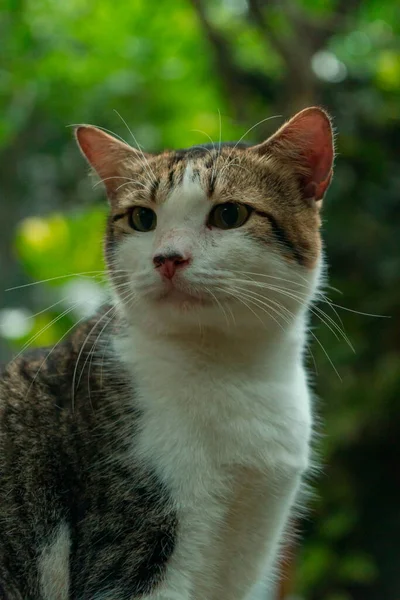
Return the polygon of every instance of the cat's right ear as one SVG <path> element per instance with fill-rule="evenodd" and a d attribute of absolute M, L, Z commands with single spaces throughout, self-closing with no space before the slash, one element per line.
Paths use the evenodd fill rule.
<path fill-rule="evenodd" d="M 78 145 L 81 151 L 91 166 L 96 172 L 105 186 L 110 201 L 115 196 L 119 188 L 127 181 L 129 174 L 129 166 L 135 163 L 142 164 L 145 159 L 145 155 L 140 151 L 119 140 L 98 128 L 88 125 L 80 125 L 75 130 L 75 134 Z"/>
<path fill-rule="evenodd" d="M 256 146 L 251 147 L 248 151 L 257 153 L 261 157 L 267 156 L 276 158 L 283 167 L 288 166 L 298 177 L 300 188 L 305 199 L 312 199 L 320 204 L 332 178 L 334 155 L 333 134 L 331 122 L 327 113 L 319 107 L 311 107 L 303 110 L 297 114 L 285 124 L 271 137 L 266 141 Z"/>

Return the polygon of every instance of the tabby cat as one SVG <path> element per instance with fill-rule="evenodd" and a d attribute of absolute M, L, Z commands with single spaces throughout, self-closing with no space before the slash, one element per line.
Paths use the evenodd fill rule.
<path fill-rule="evenodd" d="M 313 420 L 304 357 L 309 308 L 317 292 L 323 267 L 320 233 L 320 208 L 332 176 L 333 155 L 332 132 L 329 116 L 320 108 L 308 108 L 297 114 L 266 141 L 258 145 L 224 144 L 147 155 L 93 126 L 79 126 L 75 134 L 81 151 L 104 183 L 110 206 L 105 237 L 105 252 L 110 288 L 110 303 L 53 348 L 30 350 L 7 365 L 0 383 L 0 598 L 9 600 L 243 600 L 253 597 L 255 584 L 264 579 L 273 584 L 279 550 L 309 462 Z"/>

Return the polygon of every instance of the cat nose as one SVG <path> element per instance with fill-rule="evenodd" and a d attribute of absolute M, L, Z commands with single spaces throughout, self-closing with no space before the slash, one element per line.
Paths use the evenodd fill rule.
<path fill-rule="evenodd" d="M 181 269 L 189 265 L 191 261 L 191 256 L 184 256 L 178 253 L 174 253 L 172 254 L 159 254 L 153 257 L 153 261 L 155 268 L 161 273 L 159 274 L 168 279 L 172 279 L 177 269 Z"/>

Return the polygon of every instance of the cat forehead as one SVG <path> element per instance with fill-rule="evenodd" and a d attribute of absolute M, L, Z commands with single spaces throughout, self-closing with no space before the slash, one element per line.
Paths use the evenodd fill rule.
<path fill-rule="evenodd" d="M 262 169 L 257 158 L 248 156 L 246 152 L 232 144 L 220 147 L 197 147 L 171 152 L 166 152 L 149 158 L 147 162 L 141 161 L 140 165 L 126 165 L 127 182 L 123 184 L 117 200 L 118 208 L 128 208 L 133 204 L 143 203 L 149 206 L 154 203 L 160 205 L 167 203 L 179 210 L 190 205 L 192 208 L 205 200 L 210 204 L 232 200 L 243 200 L 243 190 L 251 192 L 248 197 L 256 200 L 258 196 L 265 196 L 266 188 L 274 187 L 275 174 L 273 169 L 268 169 L 268 160 L 264 161 Z"/>
<path fill-rule="evenodd" d="M 210 207 L 210 199 L 207 193 L 207 190 L 203 187 L 199 173 L 195 171 L 193 163 L 189 161 L 184 168 L 181 179 L 169 192 L 164 202 L 160 204 L 159 209 L 163 219 L 164 225 L 170 222 L 176 222 L 177 217 L 181 222 L 186 222 L 196 220 L 196 216 L 202 218 Z"/>
<path fill-rule="evenodd" d="M 164 191 L 169 192 L 175 187 L 181 186 L 182 189 L 194 189 L 191 183 L 198 183 L 210 198 L 213 194 L 217 180 L 221 183 L 223 179 L 226 186 L 232 178 L 228 178 L 225 167 L 236 165 L 246 159 L 244 151 L 230 143 L 219 146 L 206 145 L 194 147 L 169 153 L 165 153 L 158 158 L 154 158 L 154 172 L 158 182 L 153 184 L 158 187 L 161 192 L 164 186 Z M 158 196 L 161 202 L 166 199 L 166 194 Z"/>

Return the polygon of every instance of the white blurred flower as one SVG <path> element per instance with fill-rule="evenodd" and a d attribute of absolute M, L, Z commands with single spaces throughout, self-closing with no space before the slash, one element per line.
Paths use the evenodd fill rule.
<path fill-rule="evenodd" d="M 28 334 L 31 330 L 34 324 L 31 313 L 26 308 L 5 308 L 0 311 L 0 335 L 5 338 L 12 339 L 18 339 Z"/>
<path fill-rule="evenodd" d="M 339 60 L 333 52 L 323 50 L 315 53 L 311 60 L 312 68 L 317 77 L 322 80 L 333 83 L 338 83 L 344 80 L 347 75 L 347 69 L 344 63 Z"/>
<path fill-rule="evenodd" d="M 105 300 L 106 296 L 103 286 L 91 279 L 76 279 L 67 282 L 62 288 L 62 295 L 64 298 L 64 303 L 67 307 L 71 307 L 74 314 L 79 318 L 89 317 L 98 309 Z"/>

